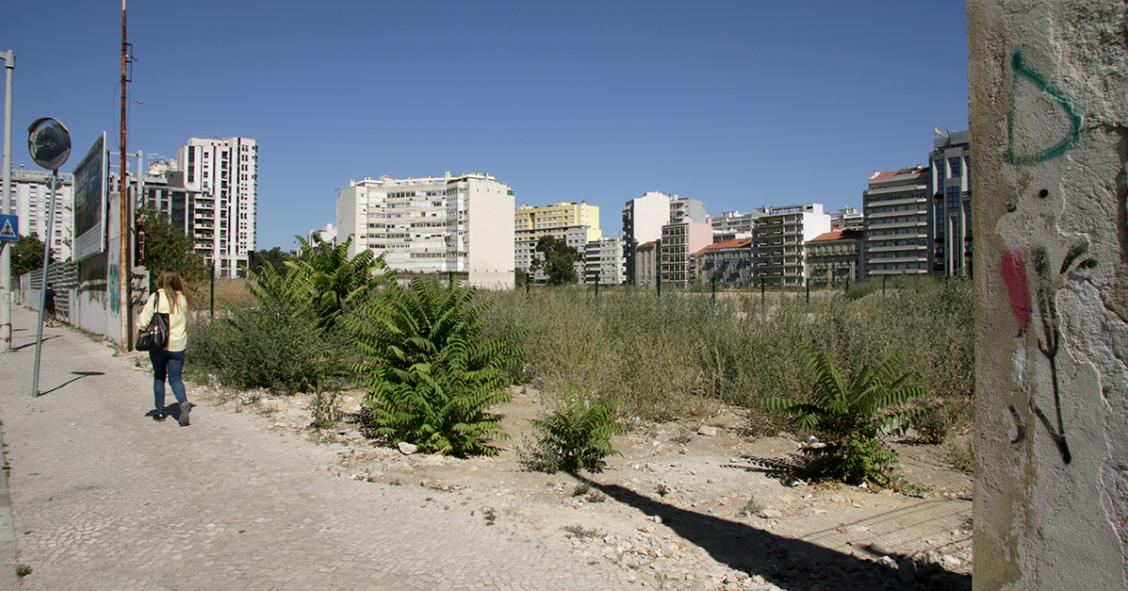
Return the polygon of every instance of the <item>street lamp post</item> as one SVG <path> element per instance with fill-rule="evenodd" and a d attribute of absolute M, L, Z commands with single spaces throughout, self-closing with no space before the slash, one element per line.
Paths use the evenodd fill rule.
<path fill-rule="evenodd" d="M 5 71 L 4 107 L 3 122 L 3 161 L 2 165 L 3 191 L 0 197 L 3 201 L 2 211 L 5 215 L 11 213 L 11 125 L 12 103 L 12 79 L 15 62 L 13 50 L 0 52 L 0 58 L 4 61 Z M 10 248 L 0 248 L 0 352 L 9 350 L 12 346 L 11 301 L 10 289 L 11 285 Z"/>

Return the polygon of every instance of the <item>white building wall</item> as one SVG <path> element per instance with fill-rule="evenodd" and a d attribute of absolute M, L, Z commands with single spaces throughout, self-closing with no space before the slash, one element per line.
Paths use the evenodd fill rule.
<path fill-rule="evenodd" d="M 11 183 L 12 198 L 9 211 L 18 216 L 19 222 L 19 234 L 23 236 L 35 235 L 42 241 L 47 242 L 47 226 L 49 214 L 49 201 L 51 173 L 22 169 L 12 170 Z M 60 174 L 58 186 L 55 191 L 55 206 L 51 247 L 57 261 L 64 261 L 72 259 L 73 230 L 74 226 L 73 195 L 73 176 Z"/>
<path fill-rule="evenodd" d="M 214 232 L 210 237 L 196 236 L 197 248 L 210 246 L 209 262 L 215 265 L 219 274 L 230 277 L 236 277 L 245 273 L 249 253 L 257 248 L 257 179 L 258 149 L 256 140 L 240 137 L 223 139 L 190 138 L 187 144 L 179 150 L 177 158 L 180 169 L 184 171 L 186 188 L 203 193 L 196 203 L 195 227 L 213 225 Z"/>
<path fill-rule="evenodd" d="M 466 180 L 469 187 L 467 204 L 469 223 L 468 231 L 469 243 L 468 261 L 469 282 L 472 286 L 496 289 L 511 289 L 515 287 L 514 232 L 514 221 L 515 199 L 507 185 L 484 178 L 471 177 Z"/>

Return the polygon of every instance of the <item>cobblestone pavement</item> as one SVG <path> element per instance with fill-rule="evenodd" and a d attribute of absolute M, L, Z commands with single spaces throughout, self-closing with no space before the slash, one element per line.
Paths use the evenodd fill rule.
<path fill-rule="evenodd" d="M 191 427 L 180 428 L 172 418 L 160 424 L 142 416 L 151 405 L 151 378 L 105 345 L 66 328 L 46 329 L 39 397 L 30 397 L 35 317 L 26 310 L 14 309 L 16 351 L 0 355 L 0 412 L 11 465 L 10 490 L 19 562 L 34 569 L 21 583 L 23 589 L 304 589 L 600 589 L 631 588 L 625 574 L 602 563 L 588 564 L 577 559 L 562 540 L 541 538 L 515 524 L 488 525 L 480 510 L 454 494 L 411 486 L 392 486 L 337 478 L 326 469 L 333 464 L 333 450 L 285 436 L 255 430 L 251 416 L 216 411 L 203 405 L 193 410 Z"/>

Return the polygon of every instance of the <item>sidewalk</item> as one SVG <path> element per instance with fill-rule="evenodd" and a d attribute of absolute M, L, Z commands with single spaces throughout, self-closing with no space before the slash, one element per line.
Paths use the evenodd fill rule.
<path fill-rule="evenodd" d="M 19 562 L 34 570 L 19 582 L 24 589 L 607 589 L 627 587 L 622 573 L 604 563 L 590 564 L 577 560 L 561 539 L 542 539 L 514 524 L 506 528 L 487 525 L 478 507 L 464 504 L 458 495 L 409 485 L 391 486 L 336 478 L 330 471 L 336 449 L 254 429 L 254 417 L 199 406 L 192 411 L 192 425 L 181 429 L 172 418 L 159 424 L 142 415 L 152 406 L 149 368 L 135 368 L 130 357 L 115 357 L 111 348 L 65 328 L 45 329 L 39 398 L 29 396 L 34 354 L 35 316 L 27 310 L 13 309 L 16 351 L 0 355 L 0 414 L 11 467 L 10 494 Z M 0 531 L 0 560 L 10 560 L 4 552 L 9 531 Z M 5 525 L 0 502 L 0 529 Z"/>

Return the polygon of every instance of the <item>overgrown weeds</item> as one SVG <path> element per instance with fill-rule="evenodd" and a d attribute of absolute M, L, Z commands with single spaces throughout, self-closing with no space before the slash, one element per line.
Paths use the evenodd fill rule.
<path fill-rule="evenodd" d="M 617 422 L 615 416 L 616 404 L 608 402 L 592 404 L 585 400 L 577 388 L 567 388 L 562 403 L 550 416 L 532 422 L 538 438 L 535 444 L 520 451 L 520 461 L 526 469 L 550 473 L 561 471 L 574 474 L 582 469 L 591 472 L 600 472 L 605 466 L 605 457 L 615 453 L 610 441 L 611 436 L 622 432 L 622 428 Z"/>

